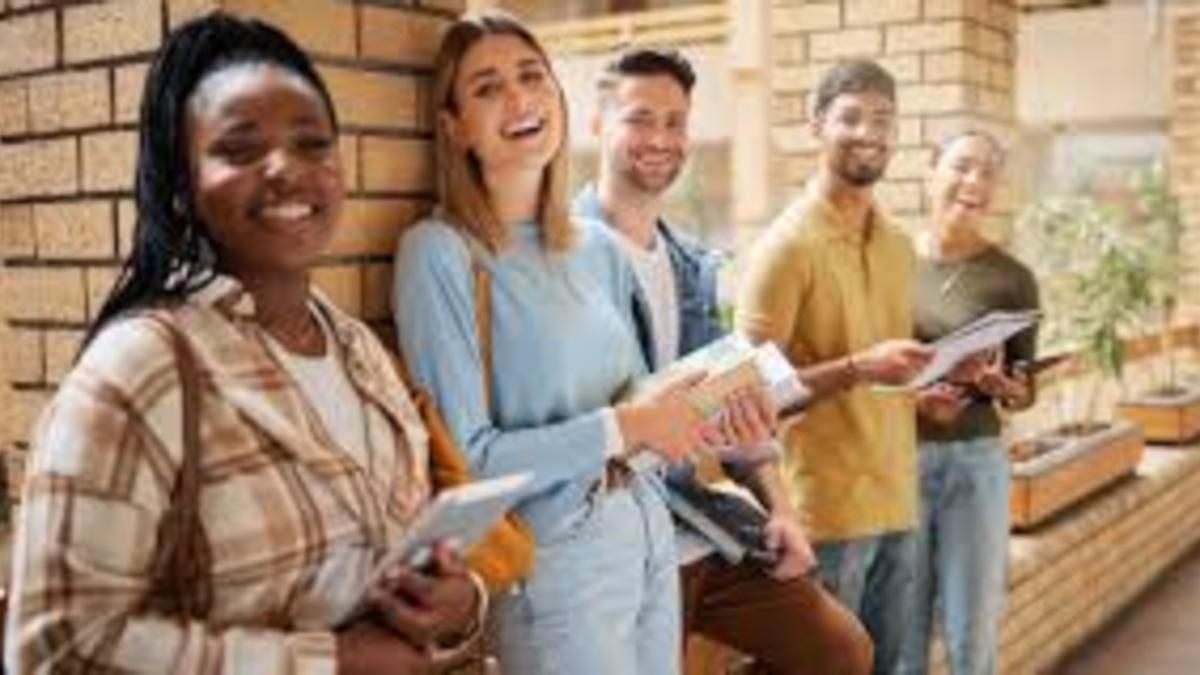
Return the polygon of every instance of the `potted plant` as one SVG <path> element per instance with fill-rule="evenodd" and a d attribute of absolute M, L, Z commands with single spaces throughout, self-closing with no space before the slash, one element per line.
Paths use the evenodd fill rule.
<path fill-rule="evenodd" d="M 1081 386 L 1063 383 L 1046 393 L 1054 412 L 1054 426 L 1048 431 L 1014 444 L 1011 501 L 1012 524 L 1019 528 L 1032 527 L 1132 470 L 1140 460 L 1144 447 L 1140 427 L 1127 421 L 1113 419 L 1098 408 L 1104 383 L 1121 385 L 1125 365 L 1124 336 L 1136 324 L 1151 297 L 1150 269 L 1144 249 L 1131 244 L 1119 210 L 1079 197 L 1046 199 L 1024 210 L 1019 227 L 1023 252 L 1039 279 L 1043 309 L 1042 334 L 1043 351 L 1075 353 L 1076 377 L 1093 372 L 1101 382 Z"/>
<path fill-rule="evenodd" d="M 1141 425 L 1149 442 L 1182 443 L 1200 436 L 1200 387 L 1184 382 L 1180 376 L 1176 352 L 1174 320 L 1185 272 L 1182 251 L 1183 222 L 1178 203 L 1171 191 L 1168 178 L 1163 166 L 1159 164 L 1140 174 L 1136 187 L 1135 235 L 1142 243 L 1152 270 L 1152 300 L 1146 308 L 1146 325 L 1153 327 L 1155 334 L 1152 338 L 1157 344 L 1161 367 L 1152 371 L 1154 380 L 1149 390 L 1123 400 L 1119 406 L 1120 415 Z"/>

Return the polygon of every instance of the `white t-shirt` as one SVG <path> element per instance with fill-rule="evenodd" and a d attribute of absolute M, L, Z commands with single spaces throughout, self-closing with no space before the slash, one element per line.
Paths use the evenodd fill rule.
<path fill-rule="evenodd" d="M 653 331 L 656 363 L 660 366 L 673 362 L 678 357 L 680 333 L 680 319 L 676 281 L 667 247 L 660 231 L 655 229 L 655 237 L 649 250 L 642 247 L 621 232 L 617 238 L 631 263 L 649 306 Z"/>
<path fill-rule="evenodd" d="M 326 352 L 323 356 L 313 357 L 292 353 L 268 334 L 268 344 L 272 352 L 296 382 L 309 402 L 313 405 L 326 429 L 332 436 L 334 441 L 364 467 L 370 466 L 367 454 L 366 421 L 362 399 L 350 380 L 325 317 L 315 308 L 311 308 L 325 335 Z"/>

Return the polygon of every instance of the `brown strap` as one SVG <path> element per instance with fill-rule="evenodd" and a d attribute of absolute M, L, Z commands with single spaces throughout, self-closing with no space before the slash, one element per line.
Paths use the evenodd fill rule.
<path fill-rule="evenodd" d="M 159 522 L 157 543 L 151 569 L 152 586 L 148 600 L 152 607 L 167 614 L 201 618 L 207 614 L 212 605 L 211 568 L 211 551 L 200 514 L 201 467 L 200 410 L 202 399 L 199 372 L 194 353 L 182 332 L 172 321 L 164 318 L 158 321 L 170 334 L 179 376 L 182 413 L 182 455 L 169 506 Z"/>

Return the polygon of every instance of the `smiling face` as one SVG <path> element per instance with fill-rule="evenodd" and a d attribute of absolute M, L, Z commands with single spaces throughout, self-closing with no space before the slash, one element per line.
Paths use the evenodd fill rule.
<path fill-rule="evenodd" d="M 344 197 L 342 171 L 331 115 L 317 91 L 299 76 L 281 67 L 264 64 L 237 64 L 206 75 L 188 102 L 187 123 L 189 159 L 196 212 L 214 241 L 220 267 L 240 277 L 268 274 L 304 274 L 328 244 Z"/>
<path fill-rule="evenodd" d="M 617 78 L 611 90 L 603 95 L 607 98 L 600 116 L 600 132 L 605 170 L 610 171 L 627 185 L 650 195 L 657 195 L 667 190 L 679 175 L 687 154 L 690 99 L 682 86 L 668 74 L 628 75 Z"/>
<path fill-rule="evenodd" d="M 979 135 L 962 135 L 951 142 L 944 149 L 932 168 L 927 185 L 934 222 L 947 225 L 976 227 L 982 220 L 991 205 L 1001 164 L 1001 157 L 998 149 L 991 140 Z"/>
<path fill-rule="evenodd" d="M 838 94 L 813 121 L 813 132 L 821 146 L 821 159 L 826 169 L 843 182 L 857 188 L 869 187 L 882 177 L 891 156 L 896 129 L 894 101 L 880 92 L 868 91 Z"/>
<path fill-rule="evenodd" d="M 453 85 L 453 96 L 456 109 L 441 112 L 441 122 L 457 145 L 474 154 L 485 174 L 500 175 L 510 170 L 545 169 L 563 143 L 565 118 L 561 91 L 547 63 L 537 51 L 517 35 L 495 34 L 484 37 L 469 48 L 461 59 Z"/>

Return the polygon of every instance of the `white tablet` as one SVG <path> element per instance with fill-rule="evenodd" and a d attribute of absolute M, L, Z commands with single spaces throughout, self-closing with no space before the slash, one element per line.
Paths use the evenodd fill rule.
<path fill-rule="evenodd" d="M 524 494 L 533 477 L 531 471 L 490 479 L 480 480 L 439 492 L 430 504 L 417 515 L 402 536 L 384 554 L 374 569 L 362 591 L 371 587 L 388 568 L 402 562 L 419 569 L 429 562 L 433 545 L 439 541 L 455 541 L 464 552 L 481 539 L 513 506 Z"/>

